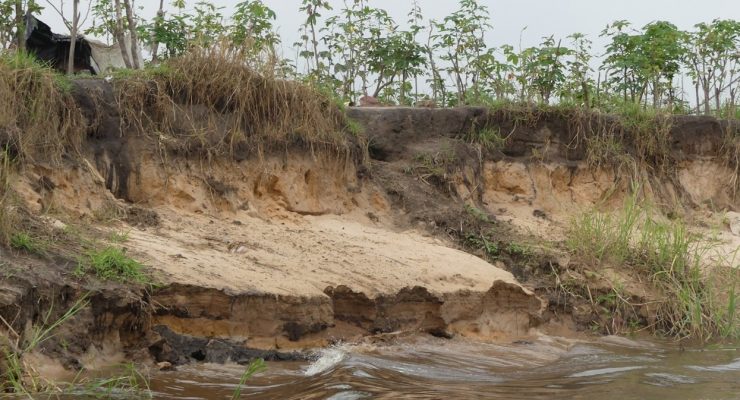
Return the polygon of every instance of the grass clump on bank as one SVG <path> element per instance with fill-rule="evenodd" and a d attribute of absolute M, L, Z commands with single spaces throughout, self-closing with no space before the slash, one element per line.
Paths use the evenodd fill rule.
<path fill-rule="evenodd" d="M 0 335 L 0 350 L 4 358 L 0 361 L 0 394 L 2 392 L 28 396 L 29 398 L 42 393 L 51 393 L 58 392 L 59 387 L 43 379 L 26 360 L 25 356 L 37 350 L 39 346 L 51 339 L 59 328 L 72 319 L 81 311 L 89 305 L 88 296 L 82 296 L 76 301 L 60 316 L 55 319 L 51 318 L 55 311 L 52 303 L 40 322 L 24 332 L 17 332 L 5 318 L 0 317 L 4 329 L 8 331 L 7 336 Z"/>
<path fill-rule="evenodd" d="M 71 94 L 72 84 L 70 80 L 40 62 L 33 56 L 23 52 L 5 52 L 0 55 L 0 146 L 19 161 L 59 162 L 66 152 L 79 150 L 84 131 L 84 119 Z"/>
<path fill-rule="evenodd" d="M 612 165 L 621 165 L 628 161 L 638 161 L 664 172 L 671 166 L 672 160 L 670 156 L 670 139 L 672 115 L 668 113 L 651 109 L 645 109 L 638 104 L 626 102 L 618 104 L 607 110 L 601 110 L 566 104 L 554 105 L 535 105 L 506 102 L 489 104 L 490 115 L 488 125 L 506 126 L 511 132 L 510 136 L 518 129 L 536 129 L 546 122 L 559 131 L 568 132 L 566 143 L 570 151 L 577 152 L 582 149 L 589 164 L 593 166 Z M 491 141 L 488 134 L 474 139 L 484 145 L 496 144 L 500 147 L 502 140 L 500 134 Z M 485 124 L 478 128 L 483 132 L 492 129 Z"/>
<path fill-rule="evenodd" d="M 600 265 L 625 266 L 631 271 L 644 278 L 661 293 L 662 298 L 654 311 L 655 320 L 652 329 L 677 338 L 693 338 L 705 341 L 717 337 L 728 338 L 740 338 L 740 325 L 735 315 L 738 296 L 737 287 L 740 282 L 740 272 L 732 265 L 733 261 L 718 251 L 716 243 L 691 231 L 680 221 L 668 221 L 655 216 L 653 212 L 639 201 L 637 188 L 633 188 L 633 194 L 626 199 L 622 210 L 612 214 L 590 211 L 575 218 L 571 225 L 566 243 L 570 251 L 586 263 Z M 616 296 L 621 300 L 630 303 L 626 296 Z"/>
<path fill-rule="evenodd" d="M 143 132 L 157 133 L 159 142 L 173 150 L 217 156 L 249 151 L 259 152 L 271 148 L 302 144 L 314 149 L 329 149 L 344 153 L 351 149 L 349 139 L 357 130 L 331 98 L 305 84 L 280 78 L 269 67 L 260 72 L 246 65 L 242 52 L 230 50 L 224 46 L 215 46 L 207 49 L 196 48 L 179 57 L 166 60 L 154 70 L 131 72 L 114 80 L 118 103 L 126 123 Z"/>
<path fill-rule="evenodd" d="M 67 396 L 105 398 L 115 397 L 152 398 L 147 378 L 130 363 L 115 371 L 115 376 L 99 379 L 82 377 L 84 371 L 80 371 L 71 382 L 55 382 L 46 379 L 37 371 L 34 364 L 28 360 L 27 356 L 38 351 L 43 351 L 42 346 L 58 335 L 60 328 L 69 323 L 79 314 L 90 305 L 89 295 L 82 295 L 58 317 L 54 303 L 50 304 L 38 322 L 24 331 L 16 331 L 10 323 L 0 316 L 0 328 L 7 331 L 7 335 L 0 335 L 0 393 L 35 398 L 43 397 L 52 398 Z"/>
<path fill-rule="evenodd" d="M 12 235 L 10 239 L 10 247 L 17 250 L 26 252 L 32 254 L 42 254 L 44 251 L 44 247 L 42 243 L 33 237 L 29 234 L 24 232 L 19 232 Z"/>
<path fill-rule="evenodd" d="M 144 266 L 126 254 L 125 250 L 117 247 L 110 246 L 99 250 L 92 250 L 88 252 L 85 258 L 81 260 L 75 272 L 79 276 L 83 276 L 87 271 L 94 273 L 99 279 L 116 281 L 122 283 L 138 283 L 143 284 L 150 283 L 150 278 L 143 272 Z"/>
<path fill-rule="evenodd" d="M 10 181 L 12 172 L 11 156 L 7 146 L 0 151 L 0 245 L 8 245 L 12 236 L 13 228 L 15 225 L 15 216 L 9 206 L 11 195 Z"/>

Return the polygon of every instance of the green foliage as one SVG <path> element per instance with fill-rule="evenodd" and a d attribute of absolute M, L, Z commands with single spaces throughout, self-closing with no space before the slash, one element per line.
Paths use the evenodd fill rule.
<path fill-rule="evenodd" d="M 583 106 L 590 107 L 596 84 L 590 74 L 593 72 L 590 66 L 592 57 L 591 52 L 591 46 L 592 42 L 583 34 L 579 33 L 574 33 L 568 37 L 571 41 L 571 50 L 569 54 L 573 56 L 566 63 L 568 70 L 560 90 L 561 101 L 572 104 Z"/>
<path fill-rule="evenodd" d="M 254 359 L 248 366 L 245 371 L 242 375 L 239 383 L 233 393 L 231 397 L 232 400 L 237 400 L 241 398 L 241 394 L 242 388 L 249 379 L 256 374 L 265 371 L 267 367 L 263 359 Z"/>
<path fill-rule="evenodd" d="M 484 148 L 488 150 L 500 150 L 506 145 L 507 139 L 501 135 L 500 128 L 498 127 L 483 127 L 485 128 L 475 129 L 468 136 L 470 142 L 479 144 Z"/>
<path fill-rule="evenodd" d="M 629 31 L 630 24 L 626 21 L 616 21 L 601 33 L 611 39 L 611 43 L 607 47 L 606 58 L 602 67 L 609 79 L 604 83 L 615 93 L 622 95 L 623 101 L 631 101 L 639 104 L 647 100 L 648 95 L 652 93 L 653 101 L 652 105 L 656 108 L 662 105 L 664 93 L 668 93 L 667 103 L 672 104 L 675 100 L 673 80 L 678 74 L 686 52 L 685 43 L 685 33 L 677 29 L 675 25 L 665 21 L 658 21 L 646 25 L 642 31 Z"/>
<path fill-rule="evenodd" d="M 85 29 L 84 33 L 90 35 L 102 36 L 109 40 L 114 37 L 115 33 L 117 20 L 116 15 L 116 11 L 112 0 L 97 0 L 92 3 L 90 11 L 93 17 L 91 26 Z"/>
<path fill-rule="evenodd" d="M 656 327 L 664 333 L 680 338 L 693 337 L 702 340 L 707 340 L 716 335 L 737 337 L 740 331 L 735 315 L 737 296 L 736 289 L 740 276 L 731 261 L 717 256 L 707 258 L 715 248 L 715 243 L 691 231 L 680 220 L 668 221 L 657 217 L 638 200 L 638 188 L 634 187 L 632 195 L 627 197 L 621 212 L 613 214 L 590 211 L 575 218 L 571 225 L 566 243 L 573 254 L 591 263 L 627 266 L 648 279 L 664 293 L 658 309 Z M 703 264 L 709 260 L 713 260 L 708 273 L 703 272 Z"/>
<path fill-rule="evenodd" d="M 294 44 L 296 47 L 301 49 L 299 56 L 305 60 L 310 77 L 315 80 L 329 85 L 328 77 L 323 74 L 326 64 L 322 62 L 322 55 L 326 57 L 330 54 L 320 52 L 318 35 L 319 31 L 318 22 L 322 12 L 331 10 L 332 8 L 328 2 L 324 0 L 302 0 L 300 11 L 306 13 L 306 19 L 302 27 L 301 41 Z"/>
<path fill-rule="evenodd" d="M 44 250 L 44 247 L 42 243 L 27 233 L 23 232 L 19 232 L 12 235 L 10 239 L 10 244 L 11 248 L 22 251 L 32 254 L 42 254 Z"/>
<path fill-rule="evenodd" d="M 83 275 L 90 270 L 99 278 L 103 280 L 111 280 L 126 283 L 147 283 L 151 280 L 143 271 L 143 265 L 137 261 L 129 257 L 123 249 L 110 246 L 100 250 L 95 250 L 88 252 L 86 258 L 81 260 L 76 271 L 76 275 Z"/>
<path fill-rule="evenodd" d="M 18 51 L 14 52 L 0 53 L 0 63 L 13 70 L 25 73 L 30 75 L 30 79 L 37 79 L 42 80 L 50 77 L 56 89 L 63 93 L 67 94 L 71 92 L 72 86 L 72 82 L 68 76 L 52 70 L 48 64 L 41 61 L 33 55 L 24 51 Z"/>
<path fill-rule="evenodd" d="M 109 237 L 109 241 L 113 243 L 124 243 L 128 241 L 129 239 L 129 232 L 112 232 Z"/>
<path fill-rule="evenodd" d="M 736 117 L 740 78 L 740 22 L 729 19 L 697 24 L 692 31 L 684 32 L 668 21 L 655 21 L 638 29 L 625 20 L 611 23 L 600 33 L 608 42 L 598 77 L 591 67 L 594 57 L 591 40 L 580 32 L 562 38 L 546 35 L 538 45 L 525 48 L 504 44 L 496 48 L 485 43 L 492 26 L 487 5 L 479 0 L 459 0 L 455 11 L 437 21 L 425 20 L 418 1 L 413 0 L 404 25 L 400 24 L 385 10 L 370 4 L 369 0 L 344 1 L 335 12 L 329 0 L 302 0 L 298 10 L 306 17 L 300 28 L 300 38 L 295 44 L 295 60 L 282 59 L 275 50 L 281 40 L 274 27 L 278 16 L 263 0 L 238 1 L 231 16 L 224 15 L 224 8 L 204 0 L 187 5 L 185 1 L 176 0 L 149 21 L 135 17 L 139 39 L 146 45 L 156 45 L 158 59 L 178 57 L 195 47 L 223 47 L 242 54 L 244 63 L 252 67 L 270 67 L 267 72 L 284 77 L 296 77 L 330 89 L 343 102 L 351 102 L 364 95 L 374 96 L 386 104 L 413 105 L 422 98 L 443 106 L 482 104 L 504 101 L 543 105 L 554 103 L 609 110 L 627 102 L 673 113 L 699 112 Z M 111 38 L 118 27 L 126 28 L 128 21 L 118 16 L 112 0 L 95 0 L 92 7 L 92 24 L 86 32 Z M 0 6 L 0 44 L 12 43 L 18 21 L 14 1 L 1 1 Z M 694 93 L 679 84 L 687 73 L 694 84 Z M 693 95 L 697 108 L 692 111 L 687 95 Z M 432 93 L 421 93 L 424 81 Z M 39 9 L 32 0 L 23 6 Z"/>
<path fill-rule="evenodd" d="M 464 243 L 469 247 L 473 249 L 482 251 L 490 260 L 494 260 L 498 258 L 500 254 L 500 250 L 498 244 L 494 241 L 489 240 L 486 235 L 480 234 L 469 234 L 465 239 Z"/>
<path fill-rule="evenodd" d="M 565 80 L 566 66 L 563 61 L 564 56 L 569 55 L 570 50 L 562 46 L 560 41 L 556 42 L 553 36 L 545 38 L 539 46 L 525 50 L 527 62 L 522 65 L 522 69 L 530 81 L 529 83 L 539 97 L 540 102 L 544 104 L 549 104 L 551 96 L 561 85 Z"/>
<path fill-rule="evenodd" d="M 486 31 L 491 28 L 488 8 L 475 0 L 460 0 L 459 9 L 444 18 L 442 22 L 432 22 L 437 33 L 430 36 L 435 42 L 431 50 L 440 53 L 440 59 L 446 63 L 445 71 L 452 79 L 457 90 L 457 104 L 461 105 L 466 103 L 467 96 L 471 86 L 480 79 L 481 70 L 475 66 L 486 64 L 487 46 L 484 39 Z"/>
<path fill-rule="evenodd" d="M 18 42 L 18 38 L 21 37 L 25 27 L 25 17 L 26 13 L 39 13 L 43 8 L 35 0 L 0 0 L 0 50 L 6 50 L 12 47 L 19 49 Z"/>
<path fill-rule="evenodd" d="M 89 305 L 88 295 L 83 295 L 68 309 L 58 318 L 52 319 L 55 310 L 53 302 L 49 307 L 46 313 L 42 315 L 40 323 L 31 326 L 27 333 L 21 335 L 17 332 L 0 316 L 0 320 L 9 331 L 7 336 L 0 337 L 0 351 L 4 356 L 4 360 L 0 360 L 0 392 L 27 396 L 32 399 L 35 394 L 59 392 L 58 388 L 46 381 L 25 361 L 24 356 L 34 351 L 40 346 L 55 336 L 57 330 L 63 325 L 68 322 Z"/>
<path fill-rule="evenodd" d="M 420 153 L 415 155 L 414 160 L 414 165 L 409 167 L 406 172 L 417 175 L 421 181 L 429 184 L 432 179 L 437 185 L 446 182 L 450 170 L 456 161 L 456 154 L 450 149 L 447 150 L 434 153 Z"/>
<path fill-rule="evenodd" d="M 474 206 L 469 204 L 465 204 L 464 209 L 467 214 L 472 217 L 477 221 L 487 223 L 491 223 L 489 216 L 484 212 L 478 208 Z"/>
<path fill-rule="evenodd" d="M 526 245 L 511 242 L 506 247 L 506 251 L 509 255 L 519 257 L 530 257 L 533 253 L 531 248 Z"/>
<path fill-rule="evenodd" d="M 192 15 L 184 13 L 185 6 L 184 1 L 175 1 L 174 5 L 178 12 L 167 16 L 164 14 L 158 14 L 151 22 L 139 24 L 139 28 L 142 32 L 141 37 L 152 42 L 158 43 L 163 49 L 163 54 L 165 58 L 175 57 L 183 54 L 186 50 L 189 43 L 193 38 L 190 32 L 197 30 L 191 26 Z"/>
<path fill-rule="evenodd" d="M 360 123 L 353 119 L 349 118 L 347 120 L 347 131 L 352 135 L 357 137 L 364 133 L 364 128 Z"/>
<path fill-rule="evenodd" d="M 736 108 L 737 90 L 737 81 L 740 74 L 740 54 L 737 50 L 740 46 L 740 22 L 735 20 L 722 20 L 718 19 L 709 24 L 702 23 L 695 25 L 696 31 L 689 33 L 686 39 L 689 50 L 686 54 L 684 61 L 689 74 L 694 82 L 697 107 L 697 112 L 711 113 L 712 100 L 716 110 L 722 109 L 721 102 L 724 94 L 729 93 L 729 98 L 727 108 L 731 116 Z"/>
<path fill-rule="evenodd" d="M 242 46 L 248 43 L 251 50 L 258 54 L 266 50 L 271 50 L 280 43 L 279 36 L 275 33 L 272 21 L 276 20 L 276 15 L 274 11 L 268 7 L 260 0 L 238 2 L 235 6 L 235 11 L 232 17 L 232 24 L 229 28 L 229 37 L 235 46 Z"/>

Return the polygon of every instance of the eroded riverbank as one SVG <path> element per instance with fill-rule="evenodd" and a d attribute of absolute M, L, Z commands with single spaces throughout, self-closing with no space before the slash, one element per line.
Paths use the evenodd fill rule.
<path fill-rule="evenodd" d="M 72 371 L 104 368 L 105 353 L 114 361 L 134 361 L 144 365 L 243 362 L 259 357 L 271 360 L 305 360 L 316 348 L 396 334 L 427 335 L 443 348 L 447 340 L 473 340 L 487 344 L 519 342 L 525 348 L 543 334 L 570 337 L 640 331 L 711 340 L 735 334 L 733 291 L 715 293 L 713 283 L 728 284 L 738 279 L 732 255 L 740 242 L 731 229 L 730 213 L 737 208 L 737 172 L 727 152 L 738 126 L 711 118 L 674 118 L 659 164 L 625 144 L 628 161 L 614 164 L 607 159 L 592 159 L 593 142 L 606 131 L 584 132 L 582 126 L 560 114 L 547 111 L 524 123 L 481 108 L 431 109 L 397 108 L 353 109 L 348 112 L 367 131 L 367 155 L 356 136 L 344 148 L 320 151 L 302 142 L 249 152 L 236 145 L 228 155 L 199 154 L 187 133 L 202 129 L 192 117 L 199 112 L 221 123 L 234 115 L 194 109 L 193 103 L 175 107 L 171 136 L 149 135 L 146 126 L 126 125 L 114 103 L 113 88 L 102 80 L 79 82 L 75 93 L 81 109 L 98 124 L 89 126 L 78 156 L 57 165 L 30 161 L 15 171 L 11 182 L 13 221 L 28 240 L 3 250 L 0 308 L 5 336 L 22 343 L 27 332 L 52 324 L 83 296 L 86 305 L 33 352 L 45 362 Z M 635 229 L 624 235 L 622 251 L 643 257 L 618 260 L 582 255 L 566 242 L 572 238 L 572 221 L 583 215 L 596 215 L 593 234 L 611 229 L 607 215 L 622 215 L 624 205 L 635 199 L 652 207 L 634 219 L 652 224 L 654 237 Z M 685 238 L 680 244 L 712 243 L 711 253 L 691 253 L 675 246 L 667 259 L 646 244 Z M 692 263 L 698 260 L 720 264 L 729 275 L 705 280 Z M 102 253 L 109 268 L 136 268 L 133 281 L 95 270 Z M 479 136 L 511 131 L 490 148 Z M 595 115 L 596 124 L 610 124 L 611 117 Z M 595 235 L 581 235 L 584 249 Z M 687 304 L 675 302 L 686 288 Z M 711 231 L 711 242 L 694 239 Z M 678 257 L 686 269 L 674 273 Z M 671 281 L 656 282 L 653 277 L 666 275 Z"/>

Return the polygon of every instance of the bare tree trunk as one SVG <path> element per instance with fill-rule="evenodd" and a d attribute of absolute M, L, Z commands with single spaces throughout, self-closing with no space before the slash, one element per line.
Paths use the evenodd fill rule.
<path fill-rule="evenodd" d="M 704 96 L 705 100 L 704 101 L 705 115 L 709 115 L 711 114 L 711 110 L 710 101 L 711 100 L 710 95 L 710 89 L 707 84 L 703 86 Z"/>
<path fill-rule="evenodd" d="M 699 115 L 701 114 L 701 106 L 699 90 L 699 83 L 698 80 L 695 86 L 696 106 L 696 114 Z"/>
<path fill-rule="evenodd" d="M 121 7 L 120 0 L 115 0 L 116 23 L 114 35 L 118 44 L 120 48 L 125 66 L 130 69 L 132 66 L 130 58 L 129 60 L 128 50 L 126 47 L 124 33 L 122 12 Z"/>
<path fill-rule="evenodd" d="M 730 83 L 729 90 L 729 109 L 730 117 L 733 118 L 735 117 L 735 105 L 736 105 L 735 101 L 737 92 L 737 88 L 732 88 L 732 84 L 735 80 L 734 76 L 734 72 L 730 77 L 730 79 L 731 85 Z"/>
<path fill-rule="evenodd" d="M 656 78 L 653 83 L 653 107 L 654 109 L 658 109 L 660 102 L 661 98 L 660 85 L 659 80 L 660 79 Z"/>
<path fill-rule="evenodd" d="M 25 16 L 24 9 L 22 0 L 15 0 L 15 16 L 16 34 L 17 50 L 21 51 L 25 50 L 25 33 L 26 35 Z"/>
<path fill-rule="evenodd" d="M 719 112 L 721 108 L 721 93 L 722 89 L 720 87 L 716 87 L 715 90 L 715 95 L 716 111 Z"/>
<path fill-rule="evenodd" d="M 156 32 L 158 32 L 161 27 L 161 24 L 164 17 L 164 13 L 163 8 L 164 4 L 164 0 L 160 0 L 160 3 L 156 18 L 154 30 L 155 32 L 152 36 L 152 63 L 158 63 L 158 51 L 159 43 L 156 37 Z"/>
<path fill-rule="evenodd" d="M 75 62 L 74 58 L 77 38 L 77 34 L 78 26 L 80 15 L 78 11 L 79 0 L 73 0 L 73 13 L 71 26 L 70 31 L 70 48 L 68 58 L 67 70 L 67 74 L 72 75 L 74 72 L 74 68 Z"/>
<path fill-rule="evenodd" d="M 130 44 L 132 63 L 133 68 L 140 69 L 138 53 L 138 39 L 136 31 L 136 22 L 134 17 L 133 10 L 131 4 L 131 0 L 124 0 L 124 3 L 126 11 L 126 15 L 130 37 Z"/>

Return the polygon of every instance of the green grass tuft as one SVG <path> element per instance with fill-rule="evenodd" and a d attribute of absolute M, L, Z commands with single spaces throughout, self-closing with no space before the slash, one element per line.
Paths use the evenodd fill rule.
<path fill-rule="evenodd" d="M 150 278 L 143 271 L 144 265 L 126 255 L 125 250 L 112 246 L 99 250 L 88 252 L 86 259 L 80 262 L 76 271 L 77 275 L 83 275 L 88 271 L 94 272 L 97 277 L 103 280 L 111 280 L 123 283 L 150 283 Z"/>
<path fill-rule="evenodd" d="M 124 243 L 128 241 L 129 239 L 129 232 L 114 232 L 109 235 L 109 241 L 113 243 Z"/>
<path fill-rule="evenodd" d="M 502 136 L 499 127 L 484 127 L 484 128 L 473 130 L 468 136 L 468 142 L 479 144 L 485 149 L 490 151 L 503 149 L 506 146 L 507 138 Z"/>
<path fill-rule="evenodd" d="M 239 383 L 233 393 L 231 399 L 233 400 L 237 400 L 241 398 L 241 394 L 242 388 L 249 379 L 254 375 L 261 372 L 266 371 L 267 367 L 263 359 L 254 359 L 248 366 L 244 373 L 243 373 Z"/>
<path fill-rule="evenodd" d="M 44 250 L 43 244 L 36 239 L 27 233 L 23 232 L 12 234 L 10 240 L 10 244 L 11 248 L 22 251 L 32 254 L 42 254 Z"/>
<path fill-rule="evenodd" d="M 720 255 L 716 248 L 716 243 L 691 231 L 679 220 L 667 220 L 661 217 L 656 217 L 653 211 L 638 200 L 638 188 L 633 188 L 633 194 L 626 199 L 623 209 L 615 214 L 588 211 L 574 219 L 569 230 L 566 244 L 571 252 L 587 264 L 618 266 L 629 269 L 643 277 L 662 293 L 656 314 L 653 328 L 662 333 L 678 338 L 694 338 L 705 341 L 717 336 L 737 338 L 740 334 L 740 327 L 735 317 L 737 300 L 736 288 L 740 280 L 740 275 L 733 262 Z M 623 301 L 627 301 L 624 296 L 616 296 Z"/>

